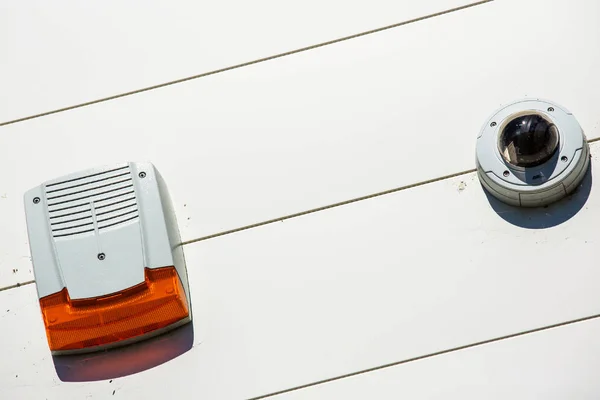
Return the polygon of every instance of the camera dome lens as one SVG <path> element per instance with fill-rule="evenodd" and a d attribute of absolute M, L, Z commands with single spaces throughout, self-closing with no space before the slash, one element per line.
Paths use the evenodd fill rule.
<path fill-rule="evenodd" d="M 499 139 L 499 149 L 505 161 L 513 165 L 521 167 L 531 167 L 540 165 L 549 160 L 557 150 L 559 142 L 559 135 L 557 127 L 547 119 L 540 115 L 536 114 L 529 114 L 513 118 L 504 128 L 501 133 Z"/>

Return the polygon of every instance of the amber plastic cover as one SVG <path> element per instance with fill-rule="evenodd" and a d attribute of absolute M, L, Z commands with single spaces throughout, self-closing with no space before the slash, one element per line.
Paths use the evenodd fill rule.
<path fill-rule="evenodd" d="M 184 290 L 174 267 L 165 267 L 156 269 L 145 269 L 145 282 L 120 292 L 101 297 L 82 300 L 71 300 L 66 288 L 59 292 L 40 299 L 41 308 L 45 325 L 47 337 L 51 351 L 60 351 L 75 350 L 106 345 L 144 335 L 168 326 L 189 316 L 189 312 Z"/>

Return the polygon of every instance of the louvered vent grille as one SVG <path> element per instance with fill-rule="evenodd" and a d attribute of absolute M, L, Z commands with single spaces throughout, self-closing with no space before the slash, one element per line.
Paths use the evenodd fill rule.
<path fill-rule="evenodd" d="M 95 225 L 100 230 L 138 219 L 138 210 L 131 172 L 128 165 L 122 167 L 46 185 L 46 198 L 53 238 L 83 234 L 95 231 Z"/>

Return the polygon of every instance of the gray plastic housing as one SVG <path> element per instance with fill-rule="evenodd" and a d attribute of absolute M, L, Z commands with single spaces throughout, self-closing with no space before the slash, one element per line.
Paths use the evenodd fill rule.
<path fill-rule="evenodd" d="M 577 188 L 586 174 L 589 164 L 589 147 L 582 129 L 573 115 L 562 106 L 542 99 L 523 99 L 510 104 L 494 112 L 485 123 L 477 137 L 476 158 L 477 171 L 481 183 L 490 194 L 499 200 L 510 205 L 525 207 L 535 207 L 542 206 L 558 201 Z M 498 140 L 500 134 L 508 122 L 518 116 L 532 113 L 540 114 L 557 126 L 559 134 L 559 148 L 550 160 L 539 166 L 527 168 L 516 167 L 504 161 L 498 147 Z"/>
<path fill-rule="evenodd" d="M 184 288 L 190 314 L 188 322 L 191 318 L 190 292 L 185 261 L 175 214 L 165 183 L 155 167 L 149 162 L 131 162 L 82 171 L 46 182 L 26 192 L 24 198 L 29 241 L 37 290 L 39 298 L 58 292 L 66 287 L 71 299 L 85 299 L 108 295 L 144 282 L 144 268 L 175 267 Z"/>

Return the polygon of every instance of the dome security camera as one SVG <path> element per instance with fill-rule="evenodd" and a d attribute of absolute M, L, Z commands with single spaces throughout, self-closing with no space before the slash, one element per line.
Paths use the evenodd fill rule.
<path fill-rule="evenodd" d="M 505 203 L 516 206 L 527 207 L 543 206 L 559 200 L 577 188 L 585 175 L 589 164 L 589 147 L 582 129 L 573 115 L 561 106 L 550 102 L 538 99 L 528 99 L 515 102 L 498 110 L 488 119 L 477 137 L 476 156 L 478 176 L 483 186 L 492 196 Z"/>

